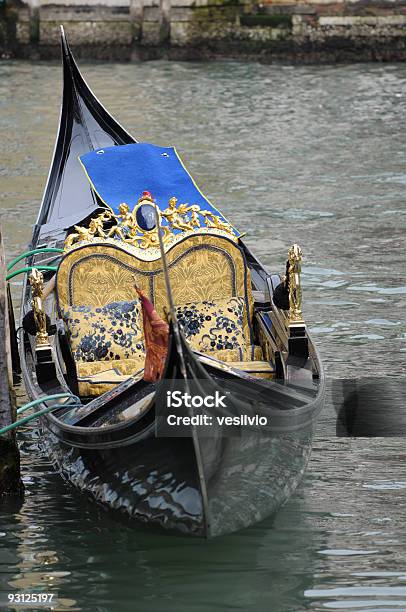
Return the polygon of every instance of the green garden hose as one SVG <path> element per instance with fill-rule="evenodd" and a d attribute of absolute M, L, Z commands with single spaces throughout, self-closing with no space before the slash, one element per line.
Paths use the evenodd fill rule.
<path fill-rule="evenodd" d="M 63 253 L 63 249 L 57 248 L 36 248 L 38 249 L 31 250 L 24 253 L 19 256 L 9 263 L 7 267 L 7 271 L 9 271 L 20 261 L 32 255 L 38 254 L 41 253 L 59 253 L 59 254 Z"/>
<path fill-rule="evenodd" d="M 55 399 L 59 399 L 66 398 L 64 399 L 74 400 L 75 403 L 71 404 L 68 403 L 64 404 L 56 404 L 52 405 L 20 419 L 0 429 L 0 435 L 4 434 L 17 428 L 41 416 L 59 408 L 66 406 L 74 407 L 82 405 L 78 397 L 70 393 L 61 393 L 48 396 L 44 396 L 26 404 L 17 410 L 17 414 L 21 414 L 30 408 L 42 403 Z"/>
<path fill-rule="evenodd" d="M 35 268 L 41 271 L 57 271 L 57 267 L 53 266 L 40 265 L 36 266 L 31 266 L 25 267 L 11 273 L 6 277 L 6 281 L 9 281 L 16 276 L 20 274 L 27 273 L 31 271 Z"/>
<path fill-rule="evenodd" d="M 46 401 L 50 401 L 56 399 L 68 398 L 72 398 L 78 402 L 80 401 L 78 397 L 70 393 L 61 393 L 59 394 L 55 394 L 38 398 L 38 399 L 32 401 L 17 409 L 17 414 L 21 414 L 30 408 L 35 406 Z"/>
<path fill-rule="evenodd" d="M 31 415 L 26 416 L 11 424 L 0 429 L 0 435 L 4 434 L 21 426 L 41 416 L 59 408 L 64 407 L 59 404 L 51 406 L 38 411 Z M 76 403 L 69 406 L 72 407 L 76 407 Z M 81 404 L 77 405 L 80 406 Z"/>

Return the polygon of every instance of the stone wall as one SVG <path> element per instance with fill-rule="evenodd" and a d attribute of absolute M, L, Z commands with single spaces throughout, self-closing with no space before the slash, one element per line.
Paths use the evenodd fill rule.
<path fill-rule="evenodd" d="M 367 60 L 403 60 L 406 56 L 406 0 L 242 0 L 96 0 L 92 2 L 81 0 L 4 0 L 0 0 L 0 51 L 18 56 L 47 58 L 59 55 L 59 24 L 63 24 L 78 57 L 131 60 L 164 57 L 186 59 L 224 57 L 251 57 L 265 61 L 280 60 L 314 61 Z"/>

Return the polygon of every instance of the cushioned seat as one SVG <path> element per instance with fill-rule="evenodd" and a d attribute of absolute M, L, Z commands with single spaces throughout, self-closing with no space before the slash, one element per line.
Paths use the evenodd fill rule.
<path fill-rule="evenodd" d="M 107 361 L 91 362 L 77 362 L 77 372 L 79 391 L 80 396 L 97 396 L 109 390 L 114 386 L 126 380 L 131 376 L 141 375 L 143 371 L 143 365 L 140 367 L 139 361 L 135 359 L 125 359 L 112 362 Z"/>
<path fill-rule="evenodd" d="M 70 344 L 77 371 L 79 390 L 80 395 L 97 395 L 144 368 L 145 358 L 145 349 L 143 335 L 142 311 L 140 302 L 138 298 L 128 302 L 115 302 L 98 307 L 87 305 L 73 305 L 68 308 L 62 308 L 61 313 L 70 333 Z"/>
<path fill-rule="evenodd" d="M 142 259 L 123 244 L 100 240 L 71 248 L 62 258 L 57 274 L 57 302 L 60 315 L 64 318 L 71 332 L 72 347 L 78 366 L 79 378 L 89 373 L 87 367 L 97 361 L 110 362 L 115 359 L 114 366 L 119 368 L 120 376 L 124 375 L 122 365 L 127 373 L 133 366 L 136 373 L 142 366 L 145 355 L 142 333 L 132 333 L 130 345 L 136 348 L 117 353 L 116 335 L 113 339 L 114 350 L 103 345 L 103 339 L 94 338 L 93 329 L 100 335 L 111 334 L 111 330 L 100 333 L 100 328 L 106 328 L 101 319 L 112 310 L 112 304 L 132 304 L 137 311 L 134 282 L 138 285 L 154 304 L 159 315 L 164 317 L 167 306 L 167 295 L 161 259 L 150 260 Z M 173 296 L 179 320 L 192 347 L 226 361 L 251 361 L 255 356 L 260 359 L 258 348 L 254 347 L 252 326 L 253 302 L 249 273 L 243 253 L 234 241 L 222 236 L 206 234 L 194 234 L 186 237 L 167 251 L 167 259 Z M 91 357 L 87 354 L 89 347 L 94 352 Z M 124 360 L 130 360 L 126 366 L 120 363 Z M 98 375 L 102 370 L 92 373 Z"/>
<path fill-rule="evenodd" d="M 251 354 L 251 348 L 244 331 L 243 321 L 244 315 L 244 299 L 240 296 L 199 302 L 190 302 L 186 304 L 176 306 L 176 312 L 177 318 L 186 338 L 194 349 L 206 353 L 217 353 L 221 351 L 225 354 L 232 351 L 237 359 L 249 359 Z"/>
<path fill-rule="evenodd" d="M 154 304 L 158 313 L 163 317 L 167 303 L 166 289 L 161 260 L 148 261 L 140 258 L 130 252 L 118 242 L 114 244 L 102 241 L 76 247 L 66 253 L 62 259 L 57 274 L 57 292 L 59 308 L 66 308 L 73 305 L 84 305 L 103 306 L 108 303 L 119 301 L 134 301 L 134 279 L 142 290 Z M 251 323 L 253 312 L 253 300 L 249 274 L 243 254 L 238 246 L 232 241 L 224 237 L 209 235 L 191 235 L 174 245 L 167 253 L 170 280 L 175 304 L 182 304 L 233 297 L 242 297 L 245 305 L 243 320 L 244 333 L 249 340 L 252 335 Z"/>
<path fill-rule="evenodd" d="M 113 302 L 99 307 L 88 305 L 72 305 L 68 308 L 61 309 L 61 313 L 70 331 L 70 340 L 73 356 L 76 362 L 86 362 L 113 361 L 127 359 L 138 360 L 139 364 L 144 362 L 145 356 L 145 349 L 143 337 L 142 307 L 138 298 L 128 302 Z"/>

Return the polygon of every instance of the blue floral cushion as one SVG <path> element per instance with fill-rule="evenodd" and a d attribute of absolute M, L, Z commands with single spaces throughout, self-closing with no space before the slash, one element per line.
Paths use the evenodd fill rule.
<path fill-rule="evenodd" d="M 244 299 L 240 297 L 234 297 L 213 301 L 192 302 L 177 306 L 176 311 L 179 323 L 187 339 L 193 348 L 201 352 L 212 352 L 228 350 L 236 352 L 235 360 L 243 360 L 247 352 L 246 341 L 243 330 Z"/>
<path fill-rule="evenodd" d="M 86 305 L 75 305 L 61 313 L 70 332 L 71 347 L 75 361 L 80 362 L 89 362 L 119 360 L 134 358 L 145 361 L 145 348 L 143 338 L 142 311 L 139 299 L 129 302 L 114 302 L 101 307 Z"/>

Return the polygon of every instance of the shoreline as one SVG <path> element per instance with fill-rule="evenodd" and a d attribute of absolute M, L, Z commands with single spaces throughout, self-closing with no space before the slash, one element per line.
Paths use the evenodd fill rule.
<path fill-rule="evenodd" d="M 395 48 L 383 46 L 366 46 L 362 48 L 349 48 L 331 47 L 327 49 L 321 48 L 270 49 L 250 50 L 249 47 L 237 49 L 232 45 L 224 45 L 214 46 L 210 49 L 195 46 L 191 47 L 174 47 L 169 46 L 151 47 L 127 47 L 118 45 L 104 46 L 72 46 L 78 59 L 90 61 L 133 63 L 162 60 L 191 62 L 208 61 L 236 61 L 257 62 L 265 64 L 324 65 L 365 63 L 393 63 L 406 61 L 406 46 L 401 48 Z M 0 48 L 0 62 L 10 60 L 43 61 L 58 61 L 60 57 L 60 46 L 34 46 L 28 45 L 17 49 Z"/>
<path fill-rule="evenodd" d="M 96 6 L 89 3 L 77 4 L 78 0 L 54 0 L 53 5 L 42 1 L 40 6 L 32 0 L 7 0 L 2 4 L 0 0 L 0 59 L 60 59 L 59 24 L 64 25 L 68 39 L 78 59 L 131 62 L 164 59 L 182 61 L 217 60 L 231 59 L 257 61 L 265 63 L 284 62 L 302 64 L 406 61 L 406 0 L 304 0 L 300 3 L 289 0 L 280 0 L 276 3 L 253 4 L 243 0 L 159 0 L 125 0 L 101 0 Z"/>

